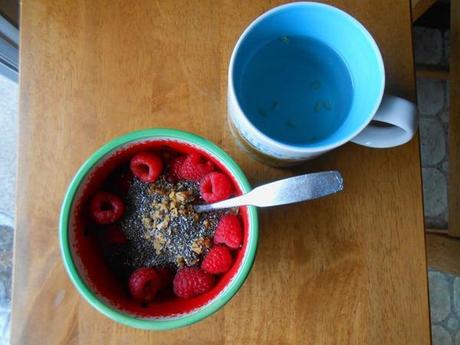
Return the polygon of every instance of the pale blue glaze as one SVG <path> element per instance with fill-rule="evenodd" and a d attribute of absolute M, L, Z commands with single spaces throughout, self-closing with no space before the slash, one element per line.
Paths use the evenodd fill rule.
<path fill-rule="evenodd" d="M 348 140 L 361 131 L 374 115 L 380 103 L 384 85 L 384 72 L 382 59 L 377 46 L 372 38 L 362 25 L 344 12 L 326 5 L 311 3 L 295 3 L 277 9 L 266 14 L 263 18 L 253 23 L 240 45 L 234 61 L 233 80 L 238 103 L 252 124 L 262 133 L 281 143 L 298 147 L 324 147 Z"/>

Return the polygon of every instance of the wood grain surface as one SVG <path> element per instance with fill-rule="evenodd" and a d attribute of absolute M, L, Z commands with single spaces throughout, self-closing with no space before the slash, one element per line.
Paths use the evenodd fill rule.
<path fill-rule="evenodd" d="M 426 233 L 427 255 L 428 265 L 439 270 L 460 276 L 460 239 L 450 237 L 447 235 L 431 233 Z"/>
<path fill-rule="evenodd" d="M 412 12 L 412 22 L 414 22 L 418 19 L 432 7 L 436 1 L 437 0 L 411 0 Z"/>
<path fill-rule="evenodd" d="M 418 139 L 398 148 L 375 150 L 350 144 L 296 169 L 286 170 L 274 169 L 256 162 L 238 150 L 226 124 L 226 75 L 230 53 L 240 33 L 257 16 L 281 2 L 228 0 L 176 1 L 23 0 L 21 17 L 20 140 L 13 299 L 12 344 L 373 344 L 430 344 L 430 333 Z M 190 327 L 170 332 L 152 332 L 130 329 L 105 318 L 79 297 L 68 279 L 60 258 L 57 239 L 57 223 L 60 204 L 67 186 L 78 167 L 94 150 L 113 137 L 131 130 L 157 126 L 184 129 L 209 138 L 234 157 L 254 184 L 302 172 L 339 168 L 345 177 L 345 193 L 304 204 L 261 211 L 260 245 L 254 268 L 243 288 L 222 310 L 206 320 Z M 350 0 L 330 2 L 351 13 L 369 29 L 381 48 L 386 66 L 387 90 L 402 97 L 414 98 L 414 79 L 411 34 L 410 2 L 406 0 Z"/>

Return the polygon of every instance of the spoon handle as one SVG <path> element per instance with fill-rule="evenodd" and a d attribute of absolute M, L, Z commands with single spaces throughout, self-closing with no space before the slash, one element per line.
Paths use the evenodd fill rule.
<path fill-rule="evenodd" d="M 260 186 L 245 194 L 240 196 L 215 203 L 195 206 L 196 212 L 204 212 L 216 209 L 228 208 L 246 205 L 251 205 L 261 207 L 275 206 L 289 204 L 309 200 L 316 199 L 327 195 L 336 193 L 343 190 L 343 178 L 338 171 L 327 171 L 323 172 L 313 173 L 283 179 Z"/>

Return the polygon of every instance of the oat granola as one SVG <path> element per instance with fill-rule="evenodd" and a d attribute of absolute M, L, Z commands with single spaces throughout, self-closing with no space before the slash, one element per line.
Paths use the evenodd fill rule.
<path fill-rule="evenodd" d="M 125 255 L 131 261 L 123 263 L 129 268 L 147 266 L 170 266 L 175 267 L 194 266 L 212 245 L 212 238 L 217 224 L 223 212 L 218 211 L 202 214 L 196 213 L 193 208 L 193 204 L 199 201 L 199 186 L 197 182 L 189 181 L 179 181 L 175 183 L 168 182 L 163 175 L 156 182 L 149 184 L 144 183 L 135 179 L 128 191 L 126 217 L 120 222 L 123 231 L 130 241 L 126 250 L 136 255 Z"/>

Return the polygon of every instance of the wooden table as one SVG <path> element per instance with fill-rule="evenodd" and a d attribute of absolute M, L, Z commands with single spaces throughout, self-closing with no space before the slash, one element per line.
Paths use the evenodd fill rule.
<path fill-rule="evenodd" d="M 17 226 L 15 248 L 12 336 L 12 344 L 373 344 L 429 344 L 430 333 L 418 139 L 395 149 L 375 150 L 350 144 L 294 170 L 277 170 L 255 162 L 236 147 L 226 124 L 226 74 L 230 54 L 238 36 L 250 21 L 281 1 L 210 0 L 206 1 L 170 1 L 22 0 L 21 20 L 20 134 Z M 177 331 L 161 333 L 129 329 L 107 319 L 94 310 L 77 295 L 62 266 L 57 239 L 58 212 L 65 189 L 79 165 L 98 147 L 113 137 L 131 130 L 158 126 L 173 127 L 198 133 L 219 144 L 237 160 L 254 184 L 303 171 L 339 168 L 346 180 L 346 191 L 339 195 L 299 205 L 262 211 L 260 247 L 254 268 L 247 282 L 233 300 L 222 310 L 203 322 Z M 385 59 L 388 90 L 403 97 L 414 98 L 414 84 L 410 8 L 408 0 L 346 0 L 331 2 L 357 17 L 376 38 Z"/>

